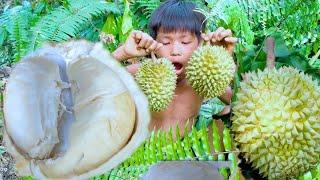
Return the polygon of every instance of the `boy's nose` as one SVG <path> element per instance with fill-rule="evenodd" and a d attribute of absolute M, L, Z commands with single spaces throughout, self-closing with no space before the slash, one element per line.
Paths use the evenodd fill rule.
<path fill-rule="evenodd" d="M 171 55 L 174 56 L 178 56 L 182 55 L 181 49 L 181 45 L 180 47 L 179 43 L 174 43 L 172 48 Z"/>

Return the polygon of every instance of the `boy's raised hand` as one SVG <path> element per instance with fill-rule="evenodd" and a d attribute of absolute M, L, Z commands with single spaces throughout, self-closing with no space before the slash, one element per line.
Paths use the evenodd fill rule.
<path fill-rule="evenodd" d="M 126 42 L 113 53 L 114 57 L 119 60 L 123 60 L 132 58 L 136 57 L 145 56 L 152 52 L 155 52 L 160 49 L 163 45 L 154 40 L 150 35 L 141 31 L 135 31 L 131 32 L 126 41 Z"/>
<path fill-rule="evenodd" d="M 232 37 L 232 31 L 229 29 L 224 29 L 223 27 L 219 27 L 215 32 L 203 33 L 202 32 L 201 36 L 205 42 L 209 42 L 212 45 L 216 45 L 225 47 L 227 51 L 231 54 L 233 54 L 234 49 L 237 41 L 237 38 L 236 37 Z"/>

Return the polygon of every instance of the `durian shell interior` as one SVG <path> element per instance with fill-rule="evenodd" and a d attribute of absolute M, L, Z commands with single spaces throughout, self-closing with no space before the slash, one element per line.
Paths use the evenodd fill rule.
<path fill-rule="evenodd" d="M 4 140 L 9 153 L 14 157 L 19 175 L 31 175 L 39 179 L 86 179 L 99 174 L 105 173 L 118 165 L 130 156 L 134 151 L 149 135 L 148 126 L 150 119 L 147 99 L 143 93 L 138 87 L 133 78 L 120 64 L 113 59 L 100 43 L 95 44 L 84 41 L 74 41 L 56 45 L 48 45 L 22 59 L 14 68 L 6 84 L 4 104 L 5 127 Z"/>

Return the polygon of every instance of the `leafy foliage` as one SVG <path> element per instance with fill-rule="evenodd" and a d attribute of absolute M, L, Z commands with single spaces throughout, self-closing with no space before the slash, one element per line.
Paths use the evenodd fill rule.
<path fill-rule="evenodd" d="M 114 3 L 103 2 L 98 0 L 88 1 L 82 0 L 78 1 L 74 0 L 69 0 L 67 4 L 56 7 L 46 14 L 40 14 L 45 7 L 38 6 L 33 9 L 30 3 L 26 2 L 20 6 L 16 6 L 7 10 L 1 15 L 0 20 L 1 24 L 0 29 L 0 44 L 6 43 L 12 46 L 14 52 L 13 57 L 13 62 L 20 60 L 26 53 L 39 47 L 45 42 L 50 41 L 58 42 L 65 41 L 73 37 L 76 37 L 79 32 L 88 24 L 92 23 L 93 17 L 106 13 L 119 13 L 118 9 Z"/>
<path fill-rule="evenodd" d="M 159 0 L 135 0 L 134 3 L 134 4 L 136 7 L 136 11 L 141 10 L 141 11 L 146 18 L 149 19 L 152 13 L 161 3 L 161 1 Z"/>
<path fill-rule="evenodd" d="M 291 51 L 296 51 L 306 58 L 300 61 L 306 61 L 308 57 L 318 51 L 319 47 L 318 38 L 320 30 L 318 25 L 320 17 L 319 14 L 320 5 L 319 1 L 285 0 L 265 0 L 259 1 L 249 0 L 245 1 L 239 0 L 229 0 L 225 1 L 219 0 L 213 0 L 210 11 L 200 10 L 202 12 L 208 17 L 209 23 L 214 24 L 214 26 L 208 26 L 209 31 L 213 31 L 219 26 L 232 29 L 239 40 L 238 46 L 236 50 L 236 56 L 240 66 L 247 65 L 254 65 L 256 62 L 245 63 L 243 59 L 248 58 L 250 51 L 254 51 L 255 54 L 253 58 L 255 60 L 259 60 L 259 56 L 261 55 L 266 37 L 270 36 L 275 37 L 280 37 L 284 44 L 280 44 L 286 47 Z M 240 73 L 255 69 L 249 67 L 240 67 Z M 264 66 L 260 63 L 259 67 L 264 69 Z M 286 56 L 292 55 L 289 52 Z"/>
<path fill-rule="evenodd" d="M 92 178 L 95 179 L 113 179 L 119 177 L 126 179 L 139 179 L 144 173 L 148 171 L 149 167 L 154 164 L 161 161 L 185 160 L 196 161 L 222 161 L 229 160 L 232 164 L 230 169 L 224 168 L 220 168 L 220 173 L 226 178 L 231 175 L 235 179 L 239 179 L 239 174 L 238 163 L 233 147 L 232 141 L 229 130 L 226 128 L 223 129 L 223 135 L 219 136 L 218 126 L 214 120 L 212 123 L 212 134 L 209 134 L 208 128 L 206 126 L 202 126 L 198 131 L 194 127 L 191 132 L 183 138 L 180 137 L 178 126 L 174 137 L 171 129 L 169 132 L 152 132 L 151 137 L 143 144 L 138 148 L 132 156 L 116 168 L 103 175 Z M 212 141 L 209 140 L 209 136 L 212 136 Z M 187 132 L 186 128 L 185 132 Z M 223 139 L 223 143 L 221 143 Z"/>
<path fill-rule="evenodd" d="M 199 129 L 204 126 L 208 126 L 211 122 L 212 124 L 212 118 L 213 116 L 218 114 L 224 109 L 225 105 L 222 101 L 217 98 L 213 98 L 208 100 L 203 103 L 202 104 L 198 113 L 198 115 L 196 123 L 196 128 Z"/>
<path fill-rule="evenodd" d="M 113 4 L 107 3 L 102 3 L 99 1 L 87 1 L 83 0 L 79 1 L 73 0 L 69 0 L 69 7 L 66 8 L 62 6 L 56 9 L 46 16 L 42 17 L 40 21 L 36 23 L 32 30 L 33 34 L 32 46 L 35 47 L 43 42 L 48 40 L 50 41 L 54 41 L 58 42 L 67 40 L 71 38 L 71 37 L 75 37 L 81 28 L 81 26 L 87 23 L 91 20 L 92 16 L 96 16 L 105 12 L 117 12 L 117 8 Z"/>
<path fill-rule="evenodd" d="M 15 60 L 19 59 L 24 55 L 27 50 L 29 35 L 28 29 L 30 28 L 30 20 L 32 17 L 32 15 L 30 3 L 26 3 L 22 5 L 14 7 L 13 8 L 6 11 L 0 16 L 0 33 L 1 37 L 0 38 L 0 42 L 2 45 L 6 43 L 6 40 L 10 42 L 12 47 L 12 50 L 15 52 L 13 56 Z M 5 49 L 4 47 L 1 49 Z"/>
<path fill-rule="evenodd" d="M 257 2 L 253 1 L 248 1 L 248 4 L 242 3 L 240 4 L 243 9 L 247 9 L 247 14 L 249 18 L 252 23 L 251 25 L 254 30 L 263 29 L 258 32 L 266 36 L 272 35 L 275 33 L 280 33 L 286 42 L 289 47 L 302 48 L 307 45 L 307 46 L 312 45 L 315 41 L 318 35 L 317 30 L 319 18 L 319 11 L 320 5 L 318 1 L 308 1 L 296 0 L 292 1 L 286 0 L 266 0 Z M 306 52 L 308 56 L 310 52 Z"/>

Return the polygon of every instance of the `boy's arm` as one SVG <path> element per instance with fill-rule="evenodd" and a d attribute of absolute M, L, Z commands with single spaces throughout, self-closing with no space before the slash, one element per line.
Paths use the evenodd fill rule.
<path fill-rule="evenodd" d="M 221 101 L 228 105 L 230 104 L 232 96 L 232 90 L 230 86 L 228 87 L 227 87 L 224 93 L 225 94 L 222 94 L 219 98 Z"/>
<path fill-rule="evenodd" d="M 124 46 L 121 46 L 117 48 L 112 54 L 112 55 L 116 60 L 121 61 L 128 59 L 129 59 L 129 56 L 124 52 L 123 47 Z"/>
<path fill-rule="evenodd" d="M 151 52 L 155 52 L 159 50 L 162 46 L 162 44 L 154 40 L 151 36 L 146 33 L 144 33 L 141 31 L 135 31 L 131 32 L 126 41 L 123 45 L 116 49 L 112 54 L 112 55 L 116 60 L 121 61 L 132 58 L 137 57 L 145 56 Z"/>
<path fill-rule="evenodd" d="M 232 95 L 232 91 L 231 87 L 227 87 L 224 94 L 219 97 L 219 98 L 222 102 L 226 104 L 226 105 L 223 110 L 219 113 L 220 116 L 228 114 L 231 112 L 231 104 L 230 106 Z"/>

